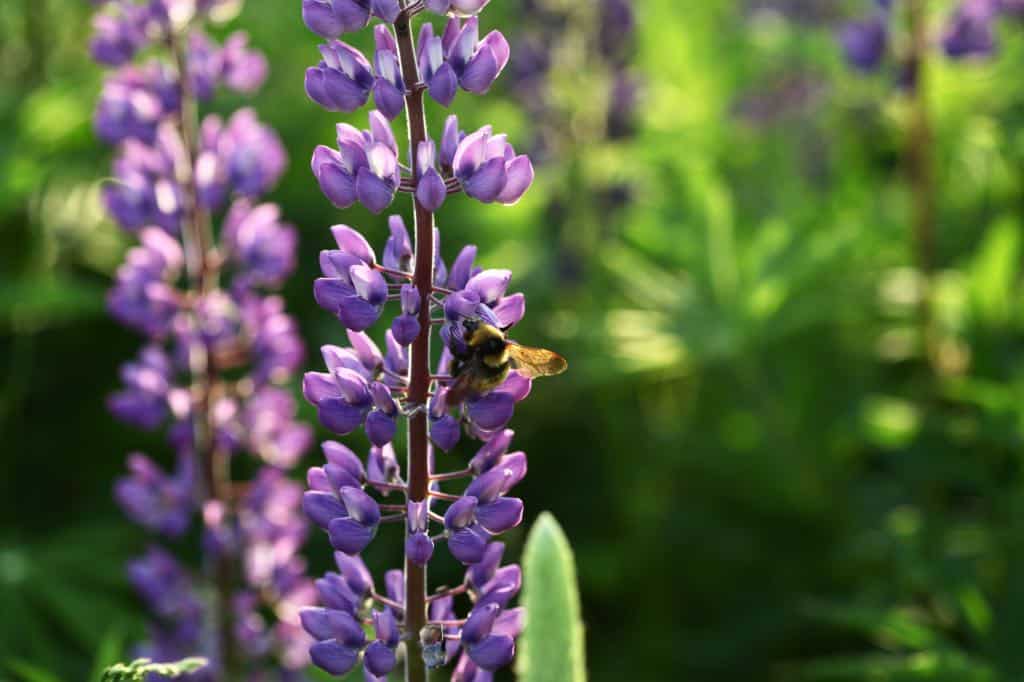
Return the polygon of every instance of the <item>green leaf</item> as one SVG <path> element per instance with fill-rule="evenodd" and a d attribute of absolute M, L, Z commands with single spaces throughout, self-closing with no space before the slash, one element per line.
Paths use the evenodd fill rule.
<path fill-rule="evenodd" d="M 573 554 L 567 538 L 553 515 L 544 511 L 534 524 L 528 537 L 524 554 L 524 600 L 526 608 L 526 624 L 517 661 L 517 675 L 524 682 L 585 682 L 586 676 L 583 626 L 580 614 L 580 605 Z"/>
<path fill-rule="evenodd" d="M 139 681 L 144 680 L 146 675 L 151 673 L 173 678 L 199 670 L 208 664 L 208 660 L 200 657 L 190 657 L 177 662 L 165 663 L 154 663 L 149 659 L 143 658 L 137 659 L 128 664 L 118 663 L 105 669 L 101 682 L 118 682 Z"/>

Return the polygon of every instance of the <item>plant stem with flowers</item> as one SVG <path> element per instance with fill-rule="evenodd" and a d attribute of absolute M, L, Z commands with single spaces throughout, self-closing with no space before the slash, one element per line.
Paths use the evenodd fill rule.
<path fill-rule="evenodd" d="M 306 373 L 303 389 L 325 427 L 343 436 L 362 427 L 373 446 L 365 462 L 340 442 L 324 442 L 325 465 L 310 469 L 303 505 L 311 520 L 328 532 L 339 570 L 316 581 L 322 607 L 304 609 L 301 621 L 317 642 L 310 649 L 314 663 L 332 675 L 343 675 L 361 662 L 367 679 L 385 679 L 404 651 L 406 681 L 424 682 L 429 671 L 459 657 L 452 680 L 484 680 L 512 660 L 524 611 L 508 607 L 522 583 L 518 565 L 499 566 L 505 546 L 491 538 L 522 522 L 523 501 L 505 495 L 526 474 L 526 454 L 507 451 L 514 433 L 506 428 L 517 402 L 528 395 L 531 380 L 512 371 L 496 389 L 450 401 L 453 363 L 468 356 L 466 329 L 482 322 L 504 330 L 521 321 L 526 309 L 523 294 L 506 294 L 511 272 L 475 267 L 476 246 L 465 246 L 448 271 L 433 216 L 449 195 L 461 192 L 484 203 L 515 204 L 533 182 L 533 165 L 487 125 L 469 136 L 460 131 L 456 116 L 449 116 L 438 145 L 429 137 L 424 109 L 425 95 L 447 108 L 459 90 L 485 94 L 509 60 L 509 45 L 497 30 L 480 39 L 478 15 L 488 0 L 303 0 L 303 17 L 309 29 L 330 41 L 320 47 L 323 60 L 306 72 L 306 90 L 311 99 L 330 111 L 355 111 L 374 96 L 369 131 L 339 123 L 337 149 L 321 146 L 314 151 L 311 168 L 326 198 L 343 210 L 358 201 L 378 214 L 390 205 L 399 191 L 413 194 L 413 241 L 400 216 L 392 216 L 382 260 L 359 232 L 343 224 L 331 228 L 338 248 L 320 253 L 322 276 L 314 285 L 315 299 L 346 326 L 350 347 L 327 345 L 321 349 L 328 371 Z M 393 519 L 405 521 L 405 567 L 386 572 L 381 595 L 360 556 L 383 522 Z M 462 584 L 430 594 L 426 567 L 441 541 L 467 569 Z M 452 451 L 463 431 L 483 444 L 471 460 L 445 473 L 435 467 L 435 450 Z M 376 17 L 374 64 L 337 37 L 365 26 Z M 386 354 L 365 333 L 381 316 L 388 301 L 401 305 L 386 334 Z M 404 477 L 392 443 L 400 417 L 407 418 L 407 453 Z M 402 164 L 390 121 L 405 112 L 408 166 Z M 413 18 L 426 11 L 449 17 L 441 35 L 425 20 L 414 38 Z M 443 346 L 440 361 L 432 371 L 431 339 L 436 329 Z M 367 494 L 375 490 L 383 498 L 400 492 L 403 505 L 388 504 Z M 443 491 L 441 487 L 471 479 L 461 495 Z M 455 617 L 456 599 L 470 602 L 467 618 Z M 368 641 L 361 624 L 373 623 L 374 639 Z"/>
<path fill-rule="evenodd" d="M 301 490 L 283 474 L 311 445 L 312 430 L 295 422 L 295 400 L 279 386 L 300 366 L 304 354 L 294 321 L 284 313 L 281 299 L 261 292 L 280 285 L 294 267 L 295 229 L 281 222 L 278 207 L 254 201 L 275 184 L 285 165 L 285 153 L 274 132 L 259 123 L 250 109 L 237 111 L 226 123 L 214 115 L 199 121 L 199 101 L 211 98 L 219 85 L 244 93 L 258 89 L 267 74 L 266 58 L 248 48 L 246 35 L 238 31 L 217 46 L 202 30 L 202 24 L 238 4 L 221 0 L 100 0 L 91 47 L 95 60 L 118 69 L 106 82 L 95 117 L 97 134 L 117 147 L 113 181 L 102 189 L 108 214 L 126 231 L 138 234 L 141 245 L 130 250 L 107 300 L 113 316 L 149 340 L 138 361 L 123 366 L 124 388 L 110 397 L 109 405 L 117 418 L 151 430 L 170 420 L 169 439 L 177 454 L 177 470 L 169 475 L 142 453 L 129 456 L 130 473 L 115 485 L 116 499 L 134 521 L 172 541 L 185 535 L 197 510 L 201 512 L 204 571 L 199 581 L 169 553 L 157 546 L 128 566 L 129 578 L 153 613 L 149 640 L 138 653 L 163 662 L 199 653 L 211 663 L 188 677 L 194 680 L 254 680 L 272 674 L 291 680 L 308 663 L 308 639 L 298 623 L 297 610 L 312 601 L 313 586 L 297 553 L 306 532 L 305 520 L 297 513 Z M 232 480 L 232 458 L 244 449 L 263 463 L 253 480 L 243 486 Z M 260 615 L 267 608 L 280 613 L 283 621 L 272 627 Z M 153 56 L 140 67 L 131 63 L 137 53 L 151 46 Z M 214 216 L 220 216 L 219 240 L 214 235 Z M 229 287 L 220 286 L 225 271 L 231 276 Z"/>

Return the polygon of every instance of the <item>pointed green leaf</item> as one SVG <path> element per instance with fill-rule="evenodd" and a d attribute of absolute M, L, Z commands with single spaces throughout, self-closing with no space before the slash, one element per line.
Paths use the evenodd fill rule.
<path fill-rule="evenodd" d="M 517 676 L 524 682 L 585 682 L 586 678 L 583 625 L 580 614 L 580 605 L 573 554 L 567 538 L 553 515 L 545 511 L 538 517 L 528 537 L 524 554 L 524 601 L 526 608 L 526 626 L 520 641 L 520 650 L 517 660 Z"/>

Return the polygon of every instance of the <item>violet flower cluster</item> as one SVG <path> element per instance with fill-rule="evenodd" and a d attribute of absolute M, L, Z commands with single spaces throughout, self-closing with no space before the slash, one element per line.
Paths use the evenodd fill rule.
<path fill-rule="evenodd" d="M 507 428 L 517 403 L 530 394 L 531 380 L 512 371 L 494 390 L 453 394 L 458 363 L 473 353 L 467 331 L 482 323 L 507 331 L 525 315 L 525 296 L 510 291 L 511 271 L 478 266 L 476 246 L 464 246 L 449 264 L 442 258 L 441 234 L 432 218 L 452 194 L 462 193 L 483 203 L 515 204 L 534 181 L 533 164 L 489 125 L 465 132 L 455 114 L 449 115 L 438 138 L 428 137 L 423 109 L 424 96 L 447 108 L 459 92 L 486 93 L 509 62 L 509 44 L 498 30 L 482 34 L 480 13 L 488 0 L 302 0 L 302 15 L 308 28 L 328 41 L 320 46 L 321 61 L 305 73 L 308 97 L 328 111 L 351 112 L 374 97 L 366 130 L 339 122 L 336 145 L 316 147 L 311 171 L 328 201 L 343 209 L 359 202 L 375 213 L 387 209 L 400 191 L 412 195 L 415 211 L 412 236 L 400 214 L 389 217 L 389 234 L 377 250 L 360 232 L 344 224 L 331 227 L 334 245 L 320 254 L 321 276 L 314 283 L 314 299 L 346 328 L 347 343 L 322 346 L 323 370 L 305 374 L 302 391 L 327 429 L 342 436 L 361 430 L 372 444 L 364 459 L 336 440 L 323 443 L 324 464 L 309 469 L 302 507 L 333 545 L 338 570 L 315 581 L 321 606 L 302 610 L 302 624 L 316 642 L 309 651 L 315 665 L 339 677 L 361 664 L 365 680 L 384 680 L 404 657 L 407 680 L 425 680 L 425 670 L 455 662 L 451 680 L 484 682 L 512 660 L 524 613 L 511 605 L 522 583 L 518 565 L 501 566 L 505 546 L 494 538 L 522 522 L 523 502 L 512 493 L 527 471 L 526 454 L 509 450 L 514 433 Z M 361 557 L 383 524 L 398 523 L 404 528 L 405 570 L 393 569 L 376 582 Z M 467 568 L 462 583 L 427 594 L 426 567 L 442 549 Z M 373 59 L 341 40 L 342 34 L 363 28 L 375 18 Z M 441 465 L 464 437 L 480 443 L 466 465 Z M 400 149 L 390 122 L 404 111 L 411 137 Z M 407 422 L 406 464 L 400 464 L 394 444 L 402 421 Z M 435 25 L 429 17 L 414 32 L 411 19 L 427 11 L 445 18 Z M 430 367 L 432 338 L 443 344 L 436 366 Z M 380 346 L 368 332 L 384 328 Z M 441 490 L 451 484 L 463 489 L 459 492 Z"/>
<path fill-rule="evenodd" d="M 296 677 L 308 661 L 309 638 L 299 625 L 298 609 L 314 602 L 315 592 L 299 553 L 308 525 L 300 510 L 302 488 L 284 475 L 312 445 L 312 429 L 295 421 L 297 404 L 284 385 L 302 365 L 304 352 L 295 321 L 285 312 L 282 298 L 266 293 L 283 282 L 295 267 L 296 230 L 282 220 L 278 206 L 259 201 L 282 174 L 287 158 L 277 135 L 246 108 L 224 119 L 214 115 L 195 120 L 196 102 L 211 99 L 220 87 L 245 93 L 259 89 L 267 74 L 267 59 L 249 47 L 245 32 L 235 32 L 218 45 L 200 27 L 231 3 L 220 0 L 105 0 L 97 4 L 91 50 L 94 60 L 115 69 L 106 79 L 95 114 L 96 134 L 116 147 L 112 181 L 103 186 L 102 199 L 111 218 L 138 239 L 119 268 L 107 300 L 111 315 L 147 340 L 138 357 L 121 367 L 121 387 L 107 400 L 114 417 L 149 431 L 165 427 L 177 461 L 170 472 L 140 452 L 128 456 L 128 473 L 115 483 L 115 499 L 132 521 L 167 540 L 182 540 L 199 516 L 205 571 L 198 576 L 156 544 L 129 565 L 128 576 L 151 612 L 150 637 L 140 653 L 160 662 L 204 654 L 212 663 L 192 679 L 231 679 L 244 667 L 250 679 Z M 231 479 L 232 459 L 245 452 L 258 460 L 256 475 L 244 487 Z M 220 217 L 219 241 L 213 242 L 212 218 Z M 218 284 L 222 272 L 230 279 L 226 288 Z M 136 64 L 135 57 L 145 50 L 145 61 Z"/>
<path fill-rule="evenodd" d="M 992 56 L 997 48 L 995 23 L 1002 16 L 1020 19 L 1024 17 L 1024 3 L 1019 0 L 958 0 L 939 35 L 935 37 L 937 45 L 948 58 L 955 59 Z M 874 7 L 868 15 L 843 27 L 839 36 L 847 61 L 852 67 L 865 72 L 875 71 L 883 65 L 893 49 L 892 37 L 894 14 L 902 0 L 874 0 Z M 914 83 L 913 64 L 904 59 L 900 66 L 900 83 L 910 86 Z"/>

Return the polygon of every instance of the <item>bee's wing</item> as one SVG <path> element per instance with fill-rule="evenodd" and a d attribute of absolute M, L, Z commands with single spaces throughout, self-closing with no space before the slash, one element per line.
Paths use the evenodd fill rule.
<path fill-rule="evenodd" d="M 525 346 L 509 343 L 507 347 L 509 354 L 512 368 L 525 377 L 530 378 L 541 376 L 551 376 L 560 374 L 567 369 L 567 361 L 560 355 L 550 350 Z"/>

